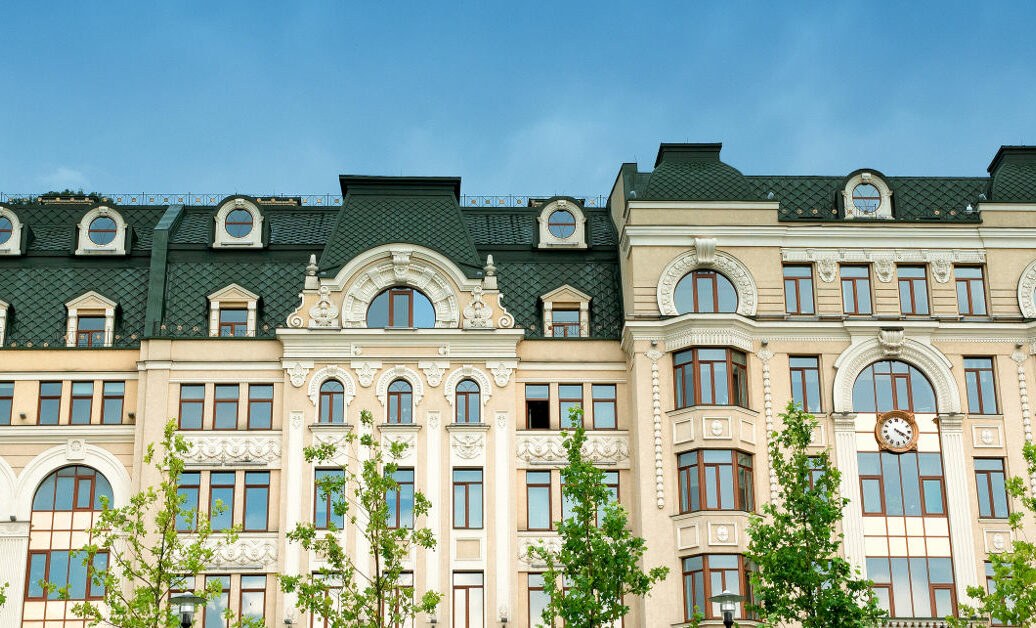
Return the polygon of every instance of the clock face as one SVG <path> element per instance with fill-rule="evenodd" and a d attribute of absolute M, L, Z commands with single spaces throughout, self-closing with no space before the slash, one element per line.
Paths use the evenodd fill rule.
<path fill-rule="evenodd" d="M 906 418 L 899 416 L 890 416 L 880 423 L 879 430 L 880 440 L 891 449 L 898 450 L 904 450 L 910 448 L 914 441 L 916 428 L 913 423 Z"/>

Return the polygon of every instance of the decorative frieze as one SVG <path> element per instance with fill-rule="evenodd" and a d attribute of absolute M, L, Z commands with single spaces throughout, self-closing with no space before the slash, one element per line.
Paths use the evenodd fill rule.
<path fill-rule="evenodd" d="M 420 361 L 417 366 L 422 371 L 429 386 L 433 388 L 437 387 L 441 384 L 442 379 L 449 367 L 449 361 Z"/>
<path fill-rule="evenodd" d="M 842 248 L 835 249 L 797 248 L 781 248 L 783 262 L 806 262 L 815 264 L 822 281 L 829 283 L 836 279 L 839 264 L 848 263 L 868 263 L 873 265 L 877 278 L 883 282 L 890 282 L 895 274 L 895 265 L 903 263 L 923 263 L 928 264 L 936 281 L 943 284 L 949 281 L 954 263 L 981 264 L 985 262 L 985 251 L 981 249 L 954 249 L 950 250 Z"/>
<path fill-rule="evenodd" d="M 404 365 L 398 365 L 388 369 L 379 377 L 376 387 L 376 395 L 383 407 L 387 405 L 387 390 L 392 381 L 399 379 L 405 380 L 412 386 L 413 402 L 415 406 L 419 404 L 424 395 L 424 385 L 418 373 L 412 369 Z"/>
<path fill-rule="evenodd" d="M 656 503 L 658 509 L 664 509 L 664 476 L 662 450 L 661 398 L 660 391 L 659 368 L 657 361 L 664 355 L 656 349 L 651 349 L 645 355 L 651 362 L 651 379 L 653 440 L 655 469 Z"/>
<path fill-rule="evenodd" d="M 542 547 L 552 554 L 558 554 L 562 548 L 562 542 L 560 538 L 557 534 L 542 534 L 544 535 L 529 536 L 521 535 L 518 540 L 518 558 L 521 563 L 527 566 L 539 568 L 546 567 L 545 561 L 539 556 L 534 556 L 531 551 L 533 548 Z"/>
<path fill-rule="evenodd" d="M 451 434 L 451 446 L 453 454 L 457 457 L 463 460 L 472 460 L 481 457 L 485 451 L 485 432 L 474 432 L 470 433 L 460 432 L 455 432 Z"/>
<path fill-rule="evenodd" d="M 209 465 L 243 463 L 264 463 L 268 465 L 279 465 L 281 457 L 281 440 L 279 432 L 269 434 L 251 434 L 247 435 L 227 434 L 184 435 L 189 450 L 184 455 L 184 461 L 189 464 Z"/>
<path fill-rule="evenodd" d="M 519 461 L 529 464 L 564 464 L 568 456 L 563 445 L 564 435 L 559 432 L 541 434 L 520 434 L 517 439 L 517 454 Z M 630 455 L 628 434 L 602 434 L 589 432 L 582 450 L 584 458 L 595 463 L 614 465 L 628 464 Z"/>

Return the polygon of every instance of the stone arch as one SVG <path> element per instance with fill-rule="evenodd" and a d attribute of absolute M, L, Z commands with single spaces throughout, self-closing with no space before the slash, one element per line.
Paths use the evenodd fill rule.
<path fill-rule="evenodd" d="M 451 407 L 455 407 L 456 392 L 456 388 L 459 383 L 466 379 L 470 379 L 476 382 L 479 387 L 479 396 L 481 405 L 484 407 L 492 393 L 492 387 L 491 380 L 485 372 L 471 365 L 463 365 L 463 366 L 451 372 L 446 378 L 444 382 L 444 394 Z"/>
<path fill-rule="evenodd" d="M 344 388 L 343 399 L 346 410 L 355 396 L 356 392 L 355 384 L 351 376 L 346 369 L 340 367 L 335 365 L 330 365 L 319 370 L 312 375 L 308 389 L 308 395 L 315 407 L 318 403 L 319 393 L 321 385 L 329 379 L 335 379 L 342 383 Z"/>
<path fill-rule="evenodd" d="M 67 445 L 54 447 L 39 454 L 24 468 L 18 478 L 15 506 L 17 518 L 21 520 L 28 520 L 31 516 L 32 500 L 39 485 L 51 472 L 69 465 L 81 465 L 88 466 L 103 474 L 111 486 L 114 500 L 113 507 L 125 506 L 129 502 L 131 487 L 130 476 L 124 465 L 110 452 L 102 448 L 79 441 L 70 441 Z M 81 446 L 76 449 L 75 444 Z"/>
<path fill-rule="evenodd" d="M 341 314 L 343 327 L 365 327 L 367 311 L 372 300 L 382 291 L 393 286 L 404 285 L 417 289 L 429 298 L 435 311 L 435 328 L 459 327 L 461 320 L 458 291 L 470 292 L 482 284 L 479 279 L 470 279 L 448 258 L 430 249 L 410 244 L 393 244 L 373 248 L 355 258 L 345 265 L 328 285 L 335 291 L 345 291 Z"/>
<path fill-rule="evenodd" d="M 711 238 L 697 238 L 693 247 L 670 261 L 662 271 L 657 288 L 656 294 L 659 310 L 663 315 L 672 316 L 678 315 L 674 297 L 677 284 L 688 273 L 694 270 L 704 268 L 714 270 L 723 274 L 733 285 L 737 293 L 738 301 L 736 313 L 746 316 L 754 316 L 757 308 L 758 293 L 755 281 L 747 267 L 741 261 L 730 255 L 716 250 L 716 240 Z"/>
<path fill-rule="evenodd" d="M 10 516 L 15 514 L 17 478 L 13 470 L 6 460 L 0 457 L 0 521 L 8 521 Z"/>
<path fill-rule="evenodd" d="M 1036 294 L 1036 259 L 1026 266 L 1019 279 L 1017 294 L 1019 305 L 1022 315 L 1026 318 L 1036 318 L 1036 300 L 1033 299 Z"/>
<path fill-rule="evenodd" d="M 833 389 L 835 412 L 853 412 L 852 393 L 857 378 L 866 367 L 877 361 L 890 359 L 903 361 L 919 369 L 934 387 L 939 414 L 958 413 L 962 411 L 959 389 L 951 371 L 952 363 L 943 353 L 930 345 L 906 337 L 896 344 L 882 343 L 877 337 L 850 345 L 834 362 L 836 370 Z"/>
<path fill-rule="evenodd" d="M 379 378 L 376 385 L 376 395 L 383 407 L 387 405 L 387 390 L 389 385 L 394 381 L 398 379 L 404 379 L 412 386 L 413 403 L 415 408 L 424 395 L 424 385 L 420 377 L 417 372 L 403 365 L 398 365 L 383 372 Z"/>

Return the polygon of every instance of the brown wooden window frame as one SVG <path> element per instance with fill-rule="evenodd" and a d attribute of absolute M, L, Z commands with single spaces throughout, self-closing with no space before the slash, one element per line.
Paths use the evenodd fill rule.
<path fill-rule="evenodd" d="M 591 386 L 591 405 L 593 412 L 593 430 L 618 430 L 617 396 L 617 384 L 599 384 L 593 383 Z M 613 423 L 610 427 L 598 425 L 598 404 L 610 406 Z M 602 393 L 602 396 L 597 396 L 599 389 Z M 610 388 L 610 395 L 603 394 L 609 390 Z"/>
<path fill-rule="evenodd" d="M 584 410 L 584 415 L 583 422 L 585 426 L 585 386 L 581 383 L 576 384 L 570 383 L 560 383 L 558 386 L 558 413 L 560 425 L 560 429 L 564 430 L 569 429 L 576 429 L 575 425 L 569 423 L 569 414 L 565 409 L 565 404 L 575 404 L 578 409 Z M 579 387 L 579 397 L 571 396 L 565 397 L 565 388 L 575 389 Z M 570 390 L 567 394 L 573 394 Z"/>
<path fill-rule="evenodd" d="M 927 267 L 923 265 L 899 265 L 897 269 L 897 285 L 899 296 L 901 314 L 905 316 L 930 316 L 930 308 L 927 278 Z M 902 270 L 921 271 L 921 277 L 905 277 L 900 274 Z M 903 299 L 905 289 L 909 296 L 909 309 Z M 925 311 L 918 311 L 918 304 L 923 304 Z M 920 291 L 920 299 L 918 293 Z"/>
<path fill-rule="evenodd" d="M 552 473 L 548 470 L 526 470 L 526 530 L 541 530 L 543 531 L 552 530 L 554 526 L 553 515 L 553 504 Z M 539 489 L 547 488 L 547 527 L 533 527 L 531 523 L 532 507 L 532 494 L 531 489 Z M 546 474 L 547 478 L 545 483 L 541 481 L 535 482 L 530 482 L 529 475 L 534 473 L 541 474 Z"/>
<path fill-rule="evenodd" d="M 481 409 L 481 389 L 477 382 L 467 377 L 457 384 L 455 391 L 455 423 L 470 424 L 478 424 L 482 423 Z M 476 388 L 473 390 L 462 390 L 462 386 L 467 383 L 472 385 Z M 468 420 L 472 412 L 474 408 L 474 420 Z"/>
<path fill-rule="evenodd" d="M 998 472 L 1001 477 L 1001 485 L 1006 485 L 1007 479 L 1005 458 L 1000 457 L 979 457 L 972 462 L 976 479 L 976 487 L 978 508 L 978 517 L 986 519 L 1008 519 L 1011 512 L 1011 500 L 1005 490 L 1003 494 L 1007 512 L 998 513 L 994 496 L 994 486 L 992 476 Z M 974 463 L 980 460 L 996 461 L 1000 463 L 999 471 L 991 469 L 981 469 Z M 986 494 L 989 501 L 989 514 L 982 513 L 981 488 L 984 484 L 986 490 Z"/>
<path fill-rule="evenodd" d="M 412 467 L 398 467 L 392 478 L 396 483 L 397 489 L 390 491 L 392 495 L 386 495 L 386 502 L 391 498 L 394 500 L 394 506 L 389 515 L 395 518 L 389 518 L 387 526 L 392 529 L 396 529 L 403 527 L 406 529 L 412 529 L 414 524 L 415 518 L 412 506 L 407 516 L 409 519 L 409 525 L 404 525 L 404 516 L 402 506 L 403 502 L 401 495 L 403 491 L 403 487 L 410 487 L 409 492 L 412 498 L 416 493 L 416 470 Z M 407 473 L 411 474 L 409 481 L 398 476 Z"/>
<path fill-rule="evenodd" d="M 77 550 L 73 549 L 48 549 L 42 550 L 32 549 L 28 551 L 26 566 L 25 585 L 23 598 L 25 602 L 54 601 L 61 601 L 56 592 L 52 598 L 45 589 L 41 589 L 41 596 L 30 596 L 30 589 L 35 583 L 32 579 L 32 556 L 37 555 L 45 556 L 43 572 L 44 577 L 38 581 L 49 582 L 52 553 L 65 552 L 69 553 L 64 582 L 68 584 L 69 579 L 73 565 L 77 567 L 82 565 L 81 557 L 70 555 Z M 104 564 L 107 565 L 111 554 L 107 551 L 98 551 L 92 563 L 86 566 L 85 597 L 69 597 L 66 601 L 73 602 L 83 600 L 100 600 L 104 598 L 104 586 L 100 587 L 101 593 L 94 593 L 96 588 L 92 578 L 97 557 L 104 556 Z"/>
<path fill-rule="evenodd" d="M 965 383 L 965 390 L 969 405 L 968 411 L 972 414 L 987 414 L 996 415 L 1000 411 L 997 396 L 997 382 L 994 356 L 963 356 Z M 988 373 L 992 382 L 992 399 L 988 400 L 984 398 L 980 374 Z M 988 366 L 968 366 L 968 360 L 988 360 Z M 972 390 L 973 383 L 978 401 L 978 408 L 971 408 Z M 991 402 L 992 408 L 986 407 Z"/>
<path fill-rule="evenodd" d="M 732 281 L 721 272 L 706 268 L 700 268 L 691 271 L 681 278 L 676 287 L 685 280 L 690 279 L 692 296 L 692 309 L 679 314 L 698 313 L 728 313 L 737 312 L 740 300 L 740 296 Z M 733 310 L 721 310 L 719 302 L 720 276 L 728 284 L 734 295 Z M 702 310 L 702 305 L 699 301 L 699 282 L 711 283 L 712 309 L 708 310 Z"/>
<path fill-rule="evenodd" d="M 550 337 L 557 338 L 565 338 L 580 337 L 581 317 L 581 311 L 577 308 L 569 308 L 557 308 L 551 310 L 551 322 Z M 567 321 L 557 322 L 556 314 L 559 312 L 575 313 L 575 321 Z"/>
<path fill-rule="evenodd" d="M 62 381 L 40 381 L 39 388 L 36 423 L 38 425 L 60 425 L 60 408 L 64 387 Z M 53 422 L 41 423 L 43 403 L 46 399 L 50 401 L 56 400 L 58 405 Z M 57 385 L 58 391 L 56 395 L 52 394 L 44 395 L 44 387 L 48 385 Z"/>
<path fill-rule="evenodd" d="M 11 392 L 0 392 L 0 406 L 7 406 L 6 416 L 0 415 L 0 425 L 11 425 L 13 420 L 14 408 L 13 400 L 14 398 L 14 381 L 0 381 L 0 391 L 5 391 L 8 386 Z"/>
<path fill-rule="evenodd" d="M 93 381 L 72 381 L 70 387 L 70 400 L 68 420 L 68 425 L 91 425 L 92 417 L 93 400 L 95 388 Z M 84 422 L 75 420 L 76 408 L 85 403 L 86 407 L 86 421 Z M 89 394 L 76 391 L 77 385 L 82 385 L 89 384 L 90 390 Z"/>
<path fill-rule="evenodd" d="M 453 529 L 483 529 L 485 525 L 485 493 L 484 489 L 485 475 L 484 469 L 480 467 L 458 467 L 452 469 L 451 477 L 452 483 L 452 489 L 453 511 L 451 516 Z M 476 489 L 479 496 L 479 506 L 482 511 L 479 515 L 478 525 L 472 525 L 472 503 L 471 496 Z M 463 521 L 457 522 L 457 494 L 458 488 L 462 488 L 464 496 Z M 456 472 L 471 472 L 476 471 L 480 474 L 477 481 L 473 480 L 457 481 Z"/>
<path fill-rule="evenodd" d="M 274 384 L 248 384 L 247 427 L 248 430 L 259 431 L 267 431 L 273 429 L 274 401 Z M 263 427 L 255 427 L 252 420 L 253 414 L 257 406 L 266 405 L 269 409 L 269 426 Z M 260 394 L 261 390 L 269 388 L 269 397 L 253 396 Z"/>
<path fill-rule="evenodd" d="M 452 608 L 454 616 L 453 623 L 454 628 L 477 628 L 468 624 L 468 619 L 470 614 L 471 590 L 479 589 L 482 600 L 483 613 L 486 609 L 485 584 L 485 575 L 483 571 L 474 571 L 462 570 L 452 572 L 451 576 L 451 606 L 456 607 L 457 592 L 463 590 L 465 603 L 464 612 L 461 618 L 457 608 Z M 477 585 L 471 584 L 457 584 L 456 576 L 461 574 L 468 575 L 472 575 L 476 574 L 482 577 L 482 583 Z M 482 622 L 486 621 L 483 616 Z M 480 627 L 485 624 L 479 624 Z"/>
<path fill-rule="evenodd" d="M 754 494 L 754 459 L 751 453 L 736 449 L 726 449 L 700 448 L 677 453 L 678 497 L 678 514 L 707 511 L 730 511 L 753 512 L 756 501 Z M 732 507 L 726 508 L 722 506 L 723 489 L 720 468 L 730 466 Z M 705 462 L 705 452 L 724 452 L 730 454 L 730 462 Z M 693 502 L 691 488 L 692 470 L 697 479 L 698 493 L 698 503 L 696 508 Z M 706 484 L 707 468 L 714 469 L 715 481 L 711 487 Z M 715 495 L 717 507 L 708 507 L 708 496 L 711 490 Z M 751 464 L 747 465 L 742 464 L 741 456 L 747 456 Z M 747 482 L 741 472 L 742 468 L 748 470 Z M 694 460 L 689 464 L 685 460 Z M 685 501 L 688 509 L 684 509 Z M 690 454 L 688 458 L 683 457 Z"/>
<path fill-rule="evenodd" d="M 212 429 L 219 430 L 235 430 L 239 429 L 240 417 L 240 399 L 241 393 L 239 384 L 216 384 L 214 388 L 213 423 Z M 216 424 L 219 416 L 219 409 L 221 405 L 233 405 L 234 427 L 223 427 Z M 233 398 L 228 397 L 224 398 L 220 397 L 220 390 L 227 391 L 233 390 L 236 391 Z"/>
<path fill-rule="evenodd" d="M 386 417 L 386 422 L 390 424 L 413 424 L 413 387 L 411 383 L 404 378 L 397 378 L 389 384 L 387 392 Z M 392 390 L 394 386 L 399 383 L 404 383 L 408 390 Z M 408 417 L 404 417 L 404 398 L 405 400 L 405 406 L 409 408 Z M 395 407 L 395 415 L 393 415 L 393 407 Z M 403 418 L 409 418 L 405 422 Z"/>
<path fill-rule="evenodd" d="M 988 311 L 985 292 L 985 274 L 983 266 L 973 265 L 954 265 L 954 276 L 958 305 L 958 313 L 962 316 L 988 316 Z M 972 277 L 957 277 L 960 269 L 973 269 L 978 270 L 979 274 L 978 278 Z M 961 294 L 962 286 L 967 296 L 966 304 L 961 302 Z M 981 305 L 982 312 L 975 312 L 975 305 Z"/>
<path fill-rule="evenodd" d="M 189 384 L 181 383 L 178 407 L 178 429 L 182 431 L 192 430 L 191 431 L 204 429 L 204 424 L 205 420 L 204 411 L 206 393 L 204 384 Z M 198 404 L 200 407 L 198 427 L 185 427 L 182 421 L 184 414 L 184 408 L 185 404 Z M 184 388 L 192 389 L 200 388 L 202 395 L 198 398 L 184 398 Z"/>
<path fill-rule="evenodd" d="M 813 267 L 809 264 L 783 264 L 782 269 L 782 275 L 784 283 L 785 299 L 785 310 L 788 315 L 815 315 L 815 294 L 813 280 Z M 786 272 L 790 269 L 808 269 L 808 276 L 789 276 Z M 807 304 L 802 297 L 802 284 L 809 285 L 809 299 Z M 795 303 L 794 310 L 790 308 L 789 283 L 795 297 Z M 808 310 L 802 307 L 808 305 Z"/>
<path fill-rule="evenodd" d="M 804 411 L 811 413 L 818 413 L 823 411 L 823 384 L 820 369 L 820 355 L 789 355 L 789 373 L 793 400 L 801 406 Z M 817 391 L 817 407 L 813 409 L 809 408 L 809 395 L 807 374 L 812 371 L 816 373 Z M 803 360 L 810 359 L 814 361 L 813 366 L 795 365 L 794 360 Z M 800 379 L 800 386 L 796 387 L 795 378 L 797 372 Z"/>
<path fill-rule="evenodd" d="M 101 347 L 105 346 L 106 327 L 106 318 L 104 315 L 88 314 L 77 314 L 76 343 L 76 347 Z M 100 328 L 92 328 L 83 329 L 83 320 L 93 320 L 100 321 Z"/>
<path fill-rule="evenodd" d="M 934 593 L 938 590 L 950 591 L 951 614 L 956 615 L 957 611 L 956 582 L 956 576 L 952 557 L 930 556 L 893 556 L 867 556 L 866 560 L 885 560 L 890 574 L 890 582 L 871 582 L 871 589 L 882 589 L 887 591 L 886 596 L 889 602 L 889 618 L 906 618 L 901 615 L 897 615 L 895 609 L 895 598 L 894 581 L 891 576 L 893 568 L 891 559 L 905 559 L 905 566 L 907 570 L 907 582 L 910 587 L 909 596 L 913 605 L 914 593 L 913 589 L 914 579 L 912 572 L 911 559 L 923 559 L 925 563 L 925 576 L 928 583 L 928 600 L 932 618 L 942 618 L 936 616 L 936 602 Z M 931 566 L 929 561 L 933 559 L 941 560 L 945 559 L 950 561 L 950 573 L 955 583 L 931 583 Z M 910 618 L 924 619 L 929 617 L 924 615 L 917 615 L 917 608 L 910 608 L 913 612 Z"/>
<path fill-rule="evenodd" d="M 526 383 L 524 391 L 526 415 L 525 429 L 532 430 L 547 430 L 551 429 L 550 420 L 550 400 L 551 396 L 550 385 L 545 383 Z M 530 402 L 534 402 L 538 404 L 546 403 L 547 427 L 537 428 L 531 427 L 531 409 Z M 529 396 L 530 387 L 542 387 L 546 389 L 546 396 L 543 398 Z"/>
<path fill-rule="evenodd" d="M 919 454 L 928 454 L 934 452 L 915 452 L 911 451 L 899 453 L 880 451 L 878 452 L 858 452 L 858 456 L 862 454 L 877 454 L 881 473 L 876 475 L 859 473 L 860 504 L 862 516 L 900 517 L 907 516 L 914 516 L 948 518 L 945 469 L 940 458 L 941 475 L 924 475 L 921 471 Z M 920 515 L 906 515 L 905 491 L 903 481 L 901 457 L 913 455 L 917 463 L 918 474 L 917 478 L 920 509 Z M 885 466 L 881 457 L 885 454 L 900 456 L 899 489 L 900 502 L 903 513 L 897 514 L 888 514 L 888 505 L 886 501 L 886 484 L 889 480 L 884 475 Z M 877 480 L 881 507 L 881 512 L 869 512 L 865 510 L 866 502 L 864 498 L 864 482 Z M 939 485 L 939 492 L 943 512 L 928 512 L 925 496 L 925 481 L 937 481 Z"/>
<path fill-rule="evenodd" d="M 341 525 L 336 521 L 331 520 L 339 517 L 334 512 L 334 504 L 336 500 L 336 495 L 332 492 L 325 492 L 321 485 L 322 474 L 340 474 L 344 479 L 344 471 L 340 468 L 318 468 L 314 470 L 313 516 L 314 528 L 318 530 L 326 530 L 330 529 L 330 524 L 334 523 L 336 531 L 344 528 L 344 514 Z M 318 519 L 317 504 L 322 502 L 324 506 L 324 520 Z"/>
<path fill-rule="evenodd" d="M 218 311 L 218 315 L 219 337 L 223 338 L 230 337 L 246 337 L 250 335 L 248 331 L 248 312 L 247 308 L 237 307 L 225 307 L 221 306 Z M 244 321 L 228 320 L 224 320 L 224 314 L 231 312 L 244 312 Z M 240 328 L 241 333 L 238 332 Z"/>
<path fill-rule="evenodd" d="M 704 591 L 703 595 L 705 607 L 697 610 L 704 615 L 706 620 L 717 619 L 722 619 L 722 613 L 718 614 L 714 613 L 713 608 L 714 604 L 708 601 L 711 597 L 729 588 L 726 572 L 732 571 L 728 568 L 712 568 L 709 563 L 712 556 L 736 556 L 738 560 L 737 570 L 738 588 L 741 594 L 751 598 L 750 577 L 747 559 L 741 554 L 715 552 L 680 557 L 681 581 L 683 592 L 684 621 L 692 621 L 689 611 L 693 614 L 693 606 L 687 598 L 687 590 L 694 590 L 693 574 L 700 572 Z M 713 571 L 724 572 L 721 577 L 721 591 L 712 591 Z M 686 560 L 697 557 L 702 557 L 702 566 L 700 570 L 696 569 L 688 570 Z M 748 612 L 745 606 L 746 600 L 738 604 L 738 613 L 742 619 L 748 619 Z M 690 575 L 692 579 L 692 587 L 687 587 L 687 579 Z"/>
<path fill-rule="evenodd" d="M 677 409 L 698 406 L 735 406 L 749 408 L 747 370 L 747 355 L 742 351 L 725 347 L 695 347 L 673 353 L 675 403 Z M 725 351 L 727 404 L 704 403 L 702 399 L 701 376 L 701 364 L 723 364 L 719 359 L 699 360 L 700 351 L 721 350 Z M 682 384 L 685 380 L 684 374 L 689 364 L 692 370 L 693 392 L 692 403 L 686 403 L 688 395 Z M 709 371 L 713 389 L 712 399 L 716 399 L 716 385 L 715 368 L 711 367 Z M 736 353 L 745 363 L 739 364 L 734 359 Z M 692 358 L 687 361 L 679 361 L 688 355 Z M 736 369 L 740 374 L 740 379 L 734 375 Z M 740 381 L 744 386 L 736 385 Z"/>
<path fill-rule="evenodd" d="M 122 424 L 125 413 L 125 390 L 126 388 L 125 381 L 103 381 L 101 388 L 101 423 L 113 425 L 118 424 Z M 116 399 L 120 406 L 118 423 L 104 421 L 108 411 L 108 403 L 115 403 Z M 109 385 L 118 384 L 122 386 L 122 392 L 118 394 L 113 393 L 109 394 Z"/>
<path fill-rule="evenodd" d="M 230 504 L 223 504 L 226 508 L 225 513 L 229 513 L 230 519 L 230 527 L 226 528 L 218 528 L 214 527 L 211 529 L 220 531 L 224 530 L 228 530 L 232 527 L 235 516 L 234 509 L 234 504 L 236 500 L 236 493 L 237 473 L 232 471 L 210 471 L 208 474 L 208 500 L 207 504 L 210 521 L 214 515 L 215 503 L 213 493 L 213 489 L 230 489 Z M 234 479 L 230 484 L 224 483 L 216 483 L 212 475 L 224 474 L 231 475 Z"/>
<path fill-rule="evenodd" d="M 247 532 L 265 532 L 270 530 L 270 526 L 269 509 L 272 504 L 271 500 L 272 474 L 268 471 L 245 471 L 242 519 L 242 531 Z M 250 489 L 261 489 L 266 488 L 266 496 L 265 523 L 263 527 L 259 528 L 248 528 L 249 499 Z M 249 475 L 253 478 L 258 478 L 265 474 L 265 484 L 257 481 L 250 482 Z"/>
<path fill-rule="evenodd" d="M 848 264 L 840 266 L 839 270 L 843 315 L 873 315 L 873 301 L 871 293 L 870 276 L 870 266 L 865 264 Z M 842 272 L 848 269 L 861 269 L 865 269 L 865 277 L 845 276 Z M 853 310 L 846 310 L 846 289 L 851 291 L 853 299 Z M 861 310 L 860 305 L 860 294 L 867 294 L 867 311 Z M 860 284 L 864 284 L 861 291 Z"/>
<path fill-rule="evenodd" d="M 323 424 L 345 424 L 344 384 L 338 379 L 330 378 L 321 383 L 319 390 L 318 423 Z M 324 390 L 330 384 L 337 384 L 342 390 Z M 336 413 L 341 413 L 341 421 L 336 421 Z"/>
<path fill-rule="evenodd" d="M 268 600 L 267 590 L 269 585 L 269 580 L 266 574 L 241 574 L 240 579 L 239 593 L 238 620 L 244 619 L 244 609 L 245 611 L 244 601 L 246 593 L 262 593 L 263 619 L 266 615 Z M 253 586 L 245 587 L 244 583 L 246 578 L 258 578 L 261 577 L 264 579 L 264 585 L 261 589 Z"/>

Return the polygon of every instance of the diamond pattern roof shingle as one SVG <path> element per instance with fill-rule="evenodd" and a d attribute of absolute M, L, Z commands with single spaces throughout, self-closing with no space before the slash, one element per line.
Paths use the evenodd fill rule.
<path fill-rule="evenodd" d="M 645 200 L 729 201 L 738 200 L 757 200 L 757 191 L 741 172 L 724 162 L 697 159 L 684 161 L 663 161 L 652 172 L 645 191 L 639 198 Z"/>
<path fill-rule="evenodd" d="M 1036 202 L 1036 161 L 1019 161 L 1005 161 L 994 173 L 991 188 L 991 200 L 998 202 Z"/>

